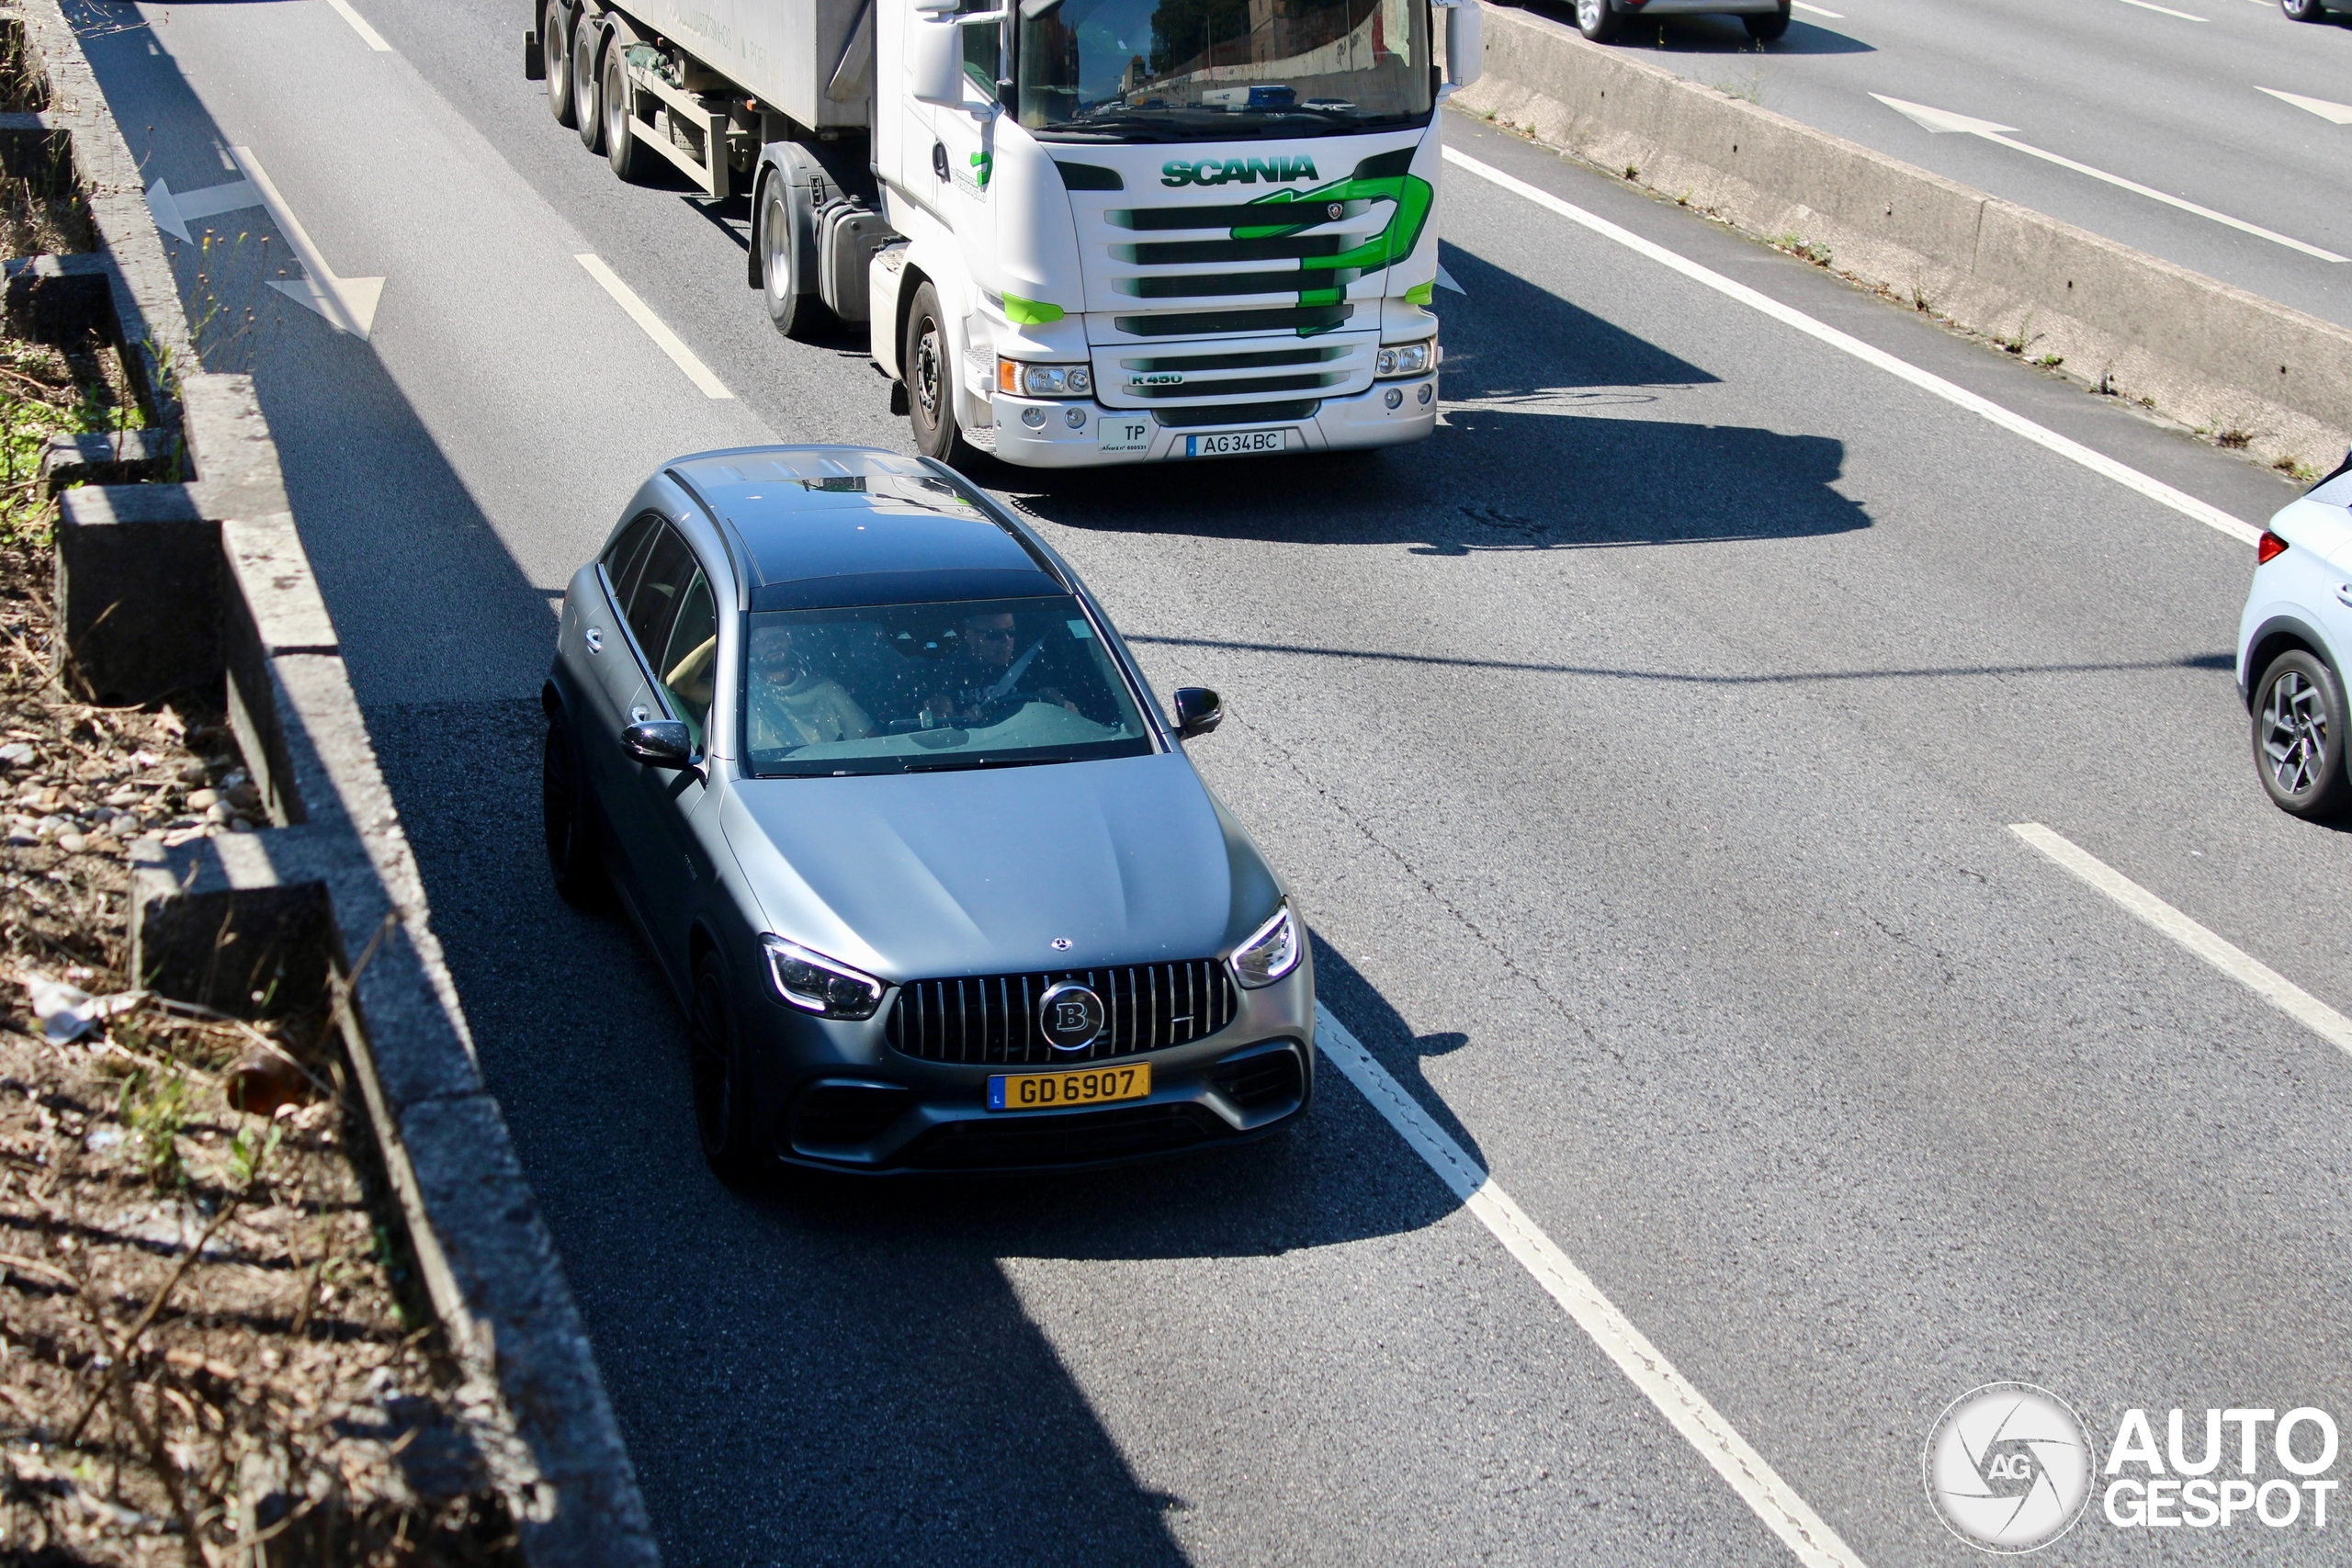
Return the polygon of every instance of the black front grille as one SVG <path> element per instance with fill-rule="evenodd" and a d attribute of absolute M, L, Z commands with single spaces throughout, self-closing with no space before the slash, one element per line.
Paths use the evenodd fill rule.
<path fill-rule="evenodd" d="M 1117 331 L 1134 336 L 1204 336 L 1226 333 L 1294 331 L 1303 337 L 1332 331 L 1345 324 L 1354 312 L 1352 304 L 1319 306 L 1249 308 L 1150 315 L 1124 315 L 1114 317 Z"/>
<path fill-rule="evenodd" d="M 1135 387 L 1125 389 L 1128 396 L 1141 400 L 1161 400 L 1259 394 L 1319 389 L 1340 384 L 1348 379 L 1347 372 L 1341 372 L 1234 378 L 1189 384 Z"/>
<path fill-rule="evenodd" d="M 887 1037 L 894 1050 L 926 1060 L 958 1064 L 1023 1066 L 1078 1063 L 1181 1045 L 1214 1033 L 1233 1021 L 1238 999 L 1226 965 L 1213 959 L 1181 963 L 920 981 L 902 986 L 887 1018 Z M 1075 1051 L 1056 1050 L 1042 1033 L 1039 1011 L 1046 989 L 1065 980 L 1088 987 L 1102 999 L 1105 1027 L 1092 1044 Z"/>
<path fill-rule="evenodd" d="M 1254 1055 L 1218 1066 L 1212 1077 L 1218 1090 L 1239 1110 L 1249 1114 L 1292 1103 L 1300 1098 L 1303 1087 L 1298 1055 L 1288 1048 Z"/>
<path fill-rule="evenodd" d="M 1114 259 L 1131 265 L 1182 265 L 1329 257 L 1338 255 L 1351 238 L 1340 235 L 1295 235 L 1238 240 L 1169 242 L 1112 247 Z"/>
<path fill-rule="evenodd" d="M 1220 1120 L 1199 1107 L 1181 1104 L 1135 1107 L 1100 1111 L 952 1122 L 939 1126 L 910 1146 L 902 1162 L 920 1168 L 1012 1168 L 1078 1164 L 1133 1157 L 1177 1150 L 1231 1132 Z"/>
<path fill-rule="evenodd" d="M 1313 421 L 1319 407 L 1319 400 L 1245 404 L 1154 407 L 1151 414 L 1159 425 L 1179 428 L 1217 425 L 1238 425 Z"/>
<path fill-rule="evenodd" d="M 802 1095 L 791 1116 L 786 1143 L 797 1152 L 854 1147 L 879 1136 L 899 1115 L 912 1098 L 910 1090 L 889 1086 L 832 1083 L 816 1085 Z"/>

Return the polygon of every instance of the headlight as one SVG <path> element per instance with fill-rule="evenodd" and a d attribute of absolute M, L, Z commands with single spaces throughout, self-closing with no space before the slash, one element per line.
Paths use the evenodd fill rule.
<path fill-rule="evenodd" d="M 1230 960 L 1237 981 L 1246 988 L 1259 988 L 1283 978 L 1296 966 L 1301 953 L 1291 915 L 1285 906 L 1238 947 Z"/>
<path fill-rule="evenodd" d="M 773 933 L 761 936 L 774 987 L 782 999 L 797 1009 L 829 1018 L 856 1020 L 870 1018 L 878 1007 L 886 988 L 880 981 Z"/>
<path fill-rule="evenodd" d="M 1430 368 L 1433 348 L 1432 341 L 1426 340 L 1414 344 L 1381 347 L 1376 355 L 1375 372 L 1378 378 L 1410 376 L 1423 374 Z"/>
<path fill-rule="evenodd" d="M 1026 365 L 1008 359 L 1000 359 L 998 383 L 1000 391 L 1043 398 L 1079 397 L 1091 395 L 1091 369 L 1084 365 Z"/>

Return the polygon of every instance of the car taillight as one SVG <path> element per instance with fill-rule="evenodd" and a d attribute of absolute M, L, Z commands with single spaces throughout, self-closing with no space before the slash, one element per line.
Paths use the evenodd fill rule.
<path fill-rule="evenodd" d="M 2289 549 L 2289 542 L 2276 534 L 2266 530 L 2261 535 L 2257 543 L 2257 564 L 2263 566 Z"/>

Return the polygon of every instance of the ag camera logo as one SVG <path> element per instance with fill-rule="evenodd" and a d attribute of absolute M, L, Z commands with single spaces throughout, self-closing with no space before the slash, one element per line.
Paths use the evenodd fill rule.
<path fill-rule="evenodd" d="M 1949 1405 L 1930 1430 L 1923 1460 L 1925 1487 L 1939 1517 L 1962 1541 L 1993 1553 L 2019 1554 L 2037 1551 L 2064 1536 L 2080 1518 L 2089 1499 L 2095 1463 L 2088 1435 L 2078 1415 L 2063 1399 L 2038 1385 L 2000 1382 L 1974 1389 Z"/>

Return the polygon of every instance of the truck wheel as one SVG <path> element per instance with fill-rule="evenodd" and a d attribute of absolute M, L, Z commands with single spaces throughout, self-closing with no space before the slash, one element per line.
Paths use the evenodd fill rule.
<path fill-rule="evenodd" d="M 571 13 L 566 6 L 552 2 L 545 6 L 541 31 L 542 46 L 547 66 L 545 73 L 548 107 L 556 122 L 567 128 L 575 125 L 571 61 Z"/>
<path fill-rule="evenodd" d="M 604 127 L 601 110 L 598 71 L 600 49 L 605 30 L 598 22 L 583 17 L 575 26 L 571 62 L 572 91 L 574 118 L 583 144 L 592 153 L 604 152 Z"/>
<path fill-rule="evenodd" d="M 625 52 L 620 47 L 606 48 L 601 97 L 605 133 L 605 151 L 611 169 L 621 180 L 633 184 L 644 181 L 651 158 L 637 136 L 633 112 L 636 92 L 628 80 Z"/>
<path fill-rule="evenodd" d="M 1783 0 L 1777 13 L 1749 14 L 1742 18 L 1750 39 L 1759 41 L 1776 40 L 1784 36 L 1791 23 L 1791 6 L 1787 0 Z"/>
<path fill-rule="evenodd" d="M 1576 0 L 1576 13 L 1577 27 L 1585 38 L 1597 43 L 1613 42 L 1621 31 L 1622 18 L 1612 9 L 1609 0 Z"/>
<path fill-rule="evenodd" d="M 780 171 L 764 182 L 759 210 L 757 242 L 762 261 L 763 292 L 772 322 L 779 333 L 789 337 L 808 329 L 814 305 L 796 270 L 798 254 L 786 181 Z"/>
<path fill-rule="evenodd" d="M 900 358 L 903 378 L 910 393 L 910 416 L 918 452 L 955 466 L 963 466 L 974 452 L 963 439 L 956 417 L 956 382 L 950 347 L 951 337 L 932 283 L 920 284 L 910 305 Z"/>

